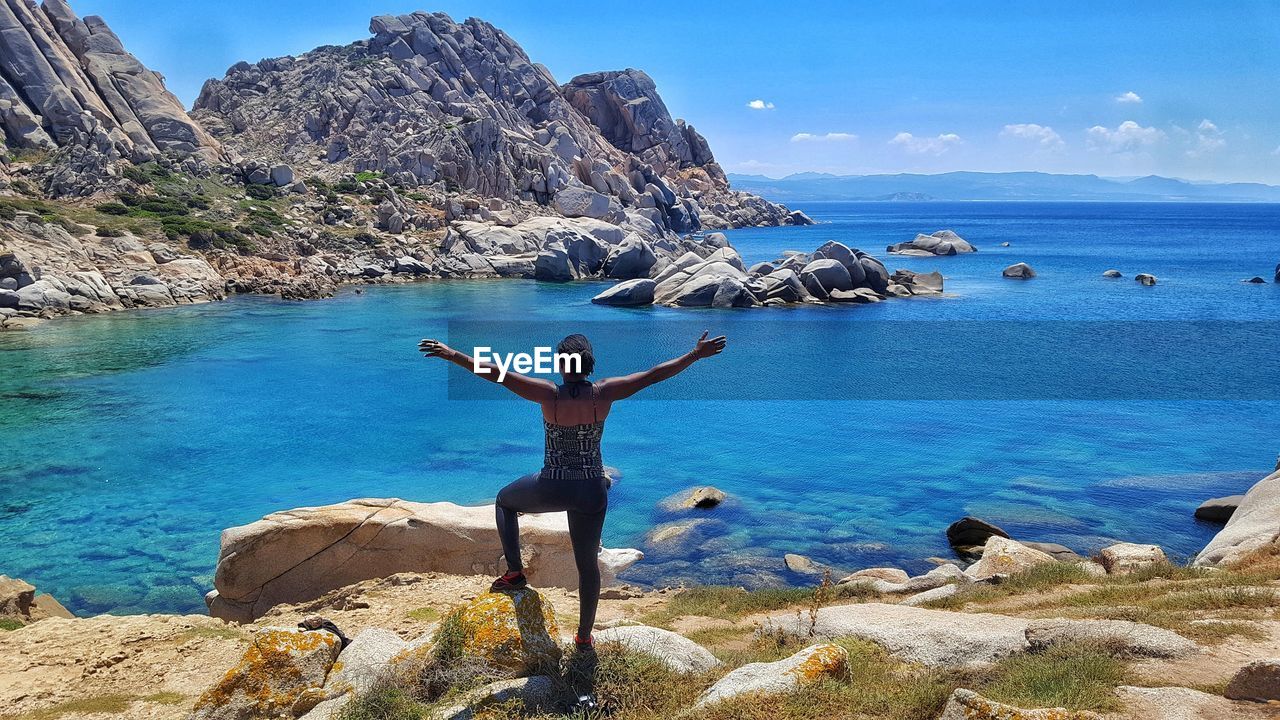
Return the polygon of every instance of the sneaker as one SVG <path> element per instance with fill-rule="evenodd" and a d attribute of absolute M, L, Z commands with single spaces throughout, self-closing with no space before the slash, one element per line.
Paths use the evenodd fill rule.
<path fill-rule="evenodd" d="M 490 587 L 490 592 L 504 592 L 521 589 L 527 587 L 528 583 L 527 579 L 522 571 L 510 571 L 495 580 Z"/>
<path fill-rule="evenodd" d="M 594 652 L 594 645 L 593 636 L 589 635 L 584 641 L 576 633 L 573 639 L 576 651 L 581 653 L 588 652 Z"/>

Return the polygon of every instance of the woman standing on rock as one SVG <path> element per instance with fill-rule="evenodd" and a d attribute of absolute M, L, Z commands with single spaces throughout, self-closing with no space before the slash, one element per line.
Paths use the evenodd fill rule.
<path fill-rule="evenodd" d="M 680 373 L 696 361 L 719 354 L 726 346 L 725 336 L 708 339 L 705 331 L 690 352 L 639 373 L 592 382 L 589 378 L 595 365 L 591 343 L 581 333 L 568 336 L 557 345 L 556 353 L 580 358 L 576 373 L 564 372 L 562 385 L 508 371 L 500 382 L 498 368 L 491 363 L 474 361 L 471 357 L 436 340 L 424 339 L 418 347 L 428 357 L 441 357 L 487 380 L 497 382 L 519 396 L 541 405 L 545 435 L 545 461 L 541 472 L 522 477 L 502 489 L 496 498 L 496 521 L 509 571 L 494 581 L 490 590 L 498 592 L 527 586 L 520 553 L 518 513 L 567 512 L 570 538 L 579 575 L 580 619 L 574 640 L 578 650 L 590 650 L 601 580 L 597 559 L 606 512 L 609 481 L 603 472 L 601 442 L 605 421 L 613 403 Z"/>

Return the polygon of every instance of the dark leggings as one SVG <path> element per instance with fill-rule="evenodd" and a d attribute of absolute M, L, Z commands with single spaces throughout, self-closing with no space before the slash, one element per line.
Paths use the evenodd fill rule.
<path fill-rule="evenodd" d="M 543 479 L 537 473 L 524 476 L 503 488 L 498 494 L 495 506 L 497 526 L 509 571 L 522 570 L 517 513 L 567 512 L 569 533 L 579 578 L 580 611 L 578 637 L 587 638 L 593 627 L 598 604 L 601 581 L 597 560 L 607 505 L 608 480 L 604 478 L 585 480 L 557 480 Z"/>

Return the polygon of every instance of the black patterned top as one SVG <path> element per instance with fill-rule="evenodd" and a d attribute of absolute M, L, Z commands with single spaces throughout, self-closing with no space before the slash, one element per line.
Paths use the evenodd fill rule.
<path fill-rule="evenodd" d="M 589 480 L 603 477 L 601 446 L 604 424 L 603 420 L 595 419 L 594 422 L 569 426 L 557 424 L 544 420 L 545 441 L 544 465 L 540 474 L 541 478 L 553 480 Z M 590 385 L 593 414 L 596 419 L 596 395 L 594 383 Z M 557 388 L 557 401 L 560 392 Z"/>

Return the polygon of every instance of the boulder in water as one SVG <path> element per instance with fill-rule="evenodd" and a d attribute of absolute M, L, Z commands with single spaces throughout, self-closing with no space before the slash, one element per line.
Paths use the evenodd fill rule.
<path fill-rule="evenodd" d="M 1194 518 L 1210 522 L 1223 523 L 1228 522 L 1243 500 L 1245 495 L 1234 495 L 1217 498 L 1213 498 L 1205 501 L 1194 511 Z"/>
<path fill-rule="evenodd" d="M 941 230 L 928 235 L 920 234 L 910 241 L 887 246 L 887 251 L 894 254 L 922 256 L 949 256 L 977 252 L 976 248 L 951 230 Z"/>
<path fill-rule="evenodd" d="M 592 302 L 596 304 L 619 306 L 641 306 L 653 304 L 656 282 L 647 278 L 638 278 L 619 283 L 593 297 Z"/>
<path fill-rule="evenodd" d="M 1249 279 L 1243 281 L 1244 283 L 1251 284 L 1266 284 L 1266 280 L 1261 277 L 1256 276 Z"/>
<path fill-rule="evenodd" d="M 1154 286 L 1157 282 L 1157 278 L 1153 275 L 1146 273 L 1140 273 L 1135 276 L 1135 281 L 1145 286 Z"/>
<path fill-rule="evenodd" d="M 1109 269 L 1103 272 L 1103 277 L 1114 279 L 1117 278 L 1122 278 L 1123 276 L 1121 272 L 1115 269 Z"/>
<path fill-rule="evenodd" d="M 995 536 L 1006 538 L 1010 537 L 1007 532 L 991 523 L 972 516 L 967 516 L 952 523 L 946 530 L 946 535 L 949 543 L 961 558 L 976 559 L 981 556 L 982 550 L 990 537 Z"/>
<path fill-rule="evenodd" d="M 1196 557 L 1194 564 L 1201 566 L 1227 566 L 1240 560 L 1252 552 L 1275 543 L 1277 535 L 1276 528 L 1280 526 L 1280 468 L 1257 483 L 1245 494 L 1238 507 L 1222 529 Z"/>
<path fill-rule="evenodd" d="M 1002 277 L 1013 279 L 1030 279 L 1036 277 L 1036 273 L 1027 263 L 1021 262 L 1006 267 L 1002 272 Z"/>

